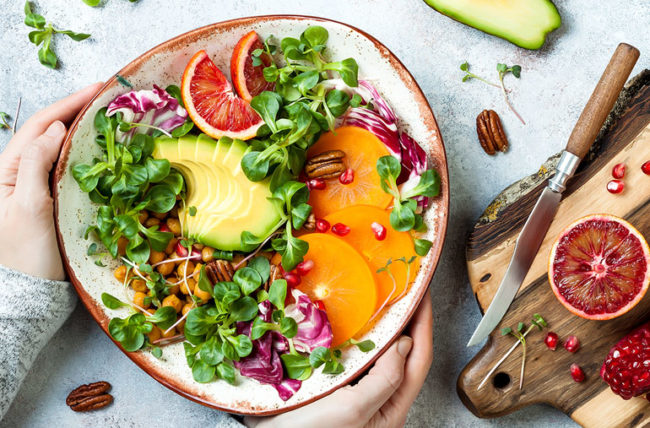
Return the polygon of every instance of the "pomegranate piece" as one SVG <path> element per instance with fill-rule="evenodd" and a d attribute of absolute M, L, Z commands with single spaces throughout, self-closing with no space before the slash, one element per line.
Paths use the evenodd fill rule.
<path fill-rule="evenodd" d="M 385 227 L 381 224 L 377 222 L 374 222 L 371 224 L 371 228 L 377 240 L 382 241 L 386 238 L 386 234 L 387 232 L 386 227 Z"/>
<path fill-rule="evenodd" d="M 287 272 L 283 274 L 283 278 L 286 280 L 287 284 L 288 287 L 293 288 L 297 287 L 301 282 L 301 277 L 296 273 L 291 272 Z"/>
<path fill-rule="evenodd" d="M 163 232 L 172 232 L 166 224 L 161 224 L 158 230 L 158 231 Z"/>
<path fill-rule="evenodd" d="M 626 167 L 625 163 L 619 163 L 614 166 L 612 170 L 612 174 L 613 178 L 617 179 L 621 179 L 625 177 Z"/>
<path fill-rule="evenodd" d="M 307 182 L 307 185 L 310 190 L 324 190 L 326 187 L 326 183 L 323 179 L 317 178 L 313 179 L 312 179 Z"/>
<path fill-rule="evenodd" d="M 342 223 L 335 223 L 331 228 L 332 232 L 337 235 L 339 236 L 343 236 L 347 235 L 350 231 L 350 227 Z"/>
<path fill-rule="evenodd" d="M 296 268 L 298 275 L 303 276 L 307 275 L 313 268 L 314 266 L 314 261 L 312 260 L 304 260 L 304 261 L 298 264 Z"/>
<path fill-rule="evenodd" d="M 580 348 L 580 344 L 579 340 L 575 335 L 574 337 L 573 335 L 568 337 L 568 338 L 564 344 L 565 349 L 570 352 L 574 353 Z"/>
<path fill-rule="evenodd" d="M 339 177 L 339 179 L 340 183 L 346 185 L 352 183 L 354 180 L 354 170 L 350 168 L 347 168 Z"/>
<path fill-rule="evenodd" d="M 317 219 L 316 221 L 316 225 L 315 227 L 317 232 L 323 233 L 327 232 L 330 228 L 330 223 L 327 221 L 323 219 Z"/>
<path fill-rule="evenodd" d="M 314 303 L 318 309 L 323 310 L 321 311 L 326 311 L 325 307 L 324 302 L 320 300 L 315 300 Z"/>
<path fill-rule="evenodd" d="M 650 161 L 648 161 L 644 163 L 641 168 L 643 172 L 647 175 L 650 175 Z"/>
<path fill-rule="evenodd" d="M 547 347 L 555 352 L 558 342 L 559 339 L 557 334 L 553 332 L 548 332 L 546 336 L 544 341 Z"/>
<path fill-rule="evenodd" d="M 650 392 L 650 321 L 621 339 L 608 353 L 600 372 L 602 379 L 609 385 L 613 392 L 626 400 Z"/>
<path fill-rule="evenodd" d="M 585 377 L 585 375 L 583 371 L 580 366 L 574 363 L 570 366 L 570 373 L 572 377 L 575 382 L 580 382 L 584 381 Z"/>
<path fill-rule="evenodd" d="M 182 245 L 181 240 L 178 240 L 175 245 L 174 248 L 175 251 L 178 256 L 183 258 L 188 256 L 188 253 L 187 248 Z M 190 260 L 200 260 L 202 259 L 201 252 L 192 246 L 192 250 Z"/>
<path fill-rule="evenodd" d="M 607 190 L 611 193 L 613 194 L 617 194 L 621 193 L 624 189 L 624 184 L 622 181 L 618 180 L 615 179 L 608 182 L 607 186 Z"/>

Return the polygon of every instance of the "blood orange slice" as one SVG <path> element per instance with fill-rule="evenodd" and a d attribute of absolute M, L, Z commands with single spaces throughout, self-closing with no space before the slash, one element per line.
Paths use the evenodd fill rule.
<path fill-rule="evenodd" d="M 612 319 L 625 313 L 635 306 L 644 296 L 650 284 L 650 250 L 647 243 L 639 231 L 625 220 L 609 215 L 592 215 L 583 218 L 570 225 L 558 238 L 553 247 L 550 255 L 548 276 L 553 291 L 561 303 L 571 312 L 586 319 L 603 320 Z"/>
<path fill-rule="evenodd" d="M 245 140 L 255 137 L 258 129 L 264 122 L 247 101 L 243 100 L 233 93 L 231 85 L 223 74 L 210 59 L 206 51 L 201 50 L 192 57 L 185 69 L 182 80 L 181 91 L 185 106 L 193 122 L 205 133 L 214 138 L 219 138 L 223 136 Z"/>
<path fill-rule="evenodd" d="M 231 78 L 236 91 L 241 98 L 248 102 L 254 97 L 264 91 L 273 90 L 274 86 L 274 82 L 267 82 L 263 74 L 263 68 L 272 65 L 272 60 L 266 52 L 259 56 L 263 65 L 254 66 L 252 54 L 256 49 L 264 49 L 264 45 L 255 31 L 251 31 L 242 37 L 234 48 L 231 58 L 230 68 Z"/>

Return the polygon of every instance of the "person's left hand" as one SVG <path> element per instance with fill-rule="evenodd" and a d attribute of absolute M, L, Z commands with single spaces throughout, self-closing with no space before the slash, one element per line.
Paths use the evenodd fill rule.
<path fill-rule="evenodd" d="M 34 276 L 55 280 L 63 280 L 65 276 L 55 234 L 53 212 L 53 202 L 48 184 L 49 173 L 58 156 L 66 131 L 64 123 L 72 120 L 80 110 L 102 86 L 101 82 L 89 86 L 71 95 L 40 111 L 27 120 L 0 155 L 0 228 L 3 232 L 3 243 L 0 247 L 0 264 L 5 266 Z"/>

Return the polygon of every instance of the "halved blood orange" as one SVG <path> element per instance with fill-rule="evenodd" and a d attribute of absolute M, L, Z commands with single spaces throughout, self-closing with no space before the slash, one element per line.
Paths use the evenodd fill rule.
<path fill-rule="evenodd" d="M 407 261 L 416 255 L 413 242 L 408 233 L 395 231 L 390 225 L 389 212 L 381 208 L 365 205 L 355 205 L 332 213 L 324 218 L 331 224 L 342 223 L 350 228 L 350 232 L 339 238 L 347 242 L 361 254 L 369 265 L 377 285 L 377 301 L 376 310 L 396 300 L 403 295 L 408 284 L 414 280 L 417 273 L 419 264 L 417 259 L 412 262 L 409 267 L 409 277 L 407 282 L 407 269 L 406 264 L 396 259 L 404 257 Z M 386 235 L 382 240 L 378 240 L 372 228 L 373 222 L 385 227 Z M 376 272 L 386 265 L 389 259 L 393 261 L 389 267 L 395 281 L 391 277 L 388 272 Z"/>
<path fill-rule="evenodd" d="M 309 158 L 326 151 L 337 150 L 345 152 L 344 164 L 353 170 L 354 178 L 350 184 L 343 184 L 336 178 L 327 180 L 325 190 L 311 190 L 309 202 L 316 217 L 321 218 L 331 213 L 350 206 L 360 204 L 376 206 L 380 208 L 387 208 L 392 201 L 392 197 L 383 191 L 380 186 L 380 178 L 376 170 L 376 164 L 378 159 L 389 154 L 388 150 L 382 142 L 371 132 L 355 126 L 344 126 L 322 135 L 319 139 L 307 152 Z"/>
<path fill-rule="evenodd" d="M 561 303 L 571 312 L 586 319 L 605 320 L 617 317 L 625 313 L 635 306 L 644 296 L 650 284 L 650 248 L 641 233 L 625 220 L 609 215 L 592 215 L 580 219 L 566 228 L 558 238 L 552 248 L 550 255 L 548 276 L 553 291 Z"/>
<path fill-rule="evenodd" d="M 236 91 L 241 98 L 248 102 L 255 96 L 264 91 L 273 90 L 275 85 L 274 82 L 269 82 L 263 77 L 263 68 L 272 65 L 272 60 L 267 53 L 263 53 L 260 57 L 263 65 L 253 66 L 252 52 L 258 49 L 263 49 L 264 45 L 255 31 L 251 31 L 242 37 L 234 48 L 231 58 L 230 68 L 231 78 Z"/>
<path fill-rule="evenodd" d="M 374 313 L 377 299 L 376 285 L 369 266 L 357 251 L 347 243 L 338 238 L 331 235 L 312 233 L 299 237 L 309 243 L 309 250 L 304 259 L 314 261 L 314 266 L 307 275 L 302 277 L 302 282 L 297 288 L 305 293 L 314 301 L 321 301 L 324 305 L 329 321 L 332 327 L 333 339 L 332 346 L 338 346 L 354 336 L 360 329 L 366 325 Z"/>
<path fill-rule="evenodd" d="M 243 100 L 233 93 L 230 83 L 209 57 L 205 50 L 201 50 L 192 57 L 187 65 L 182 78 L 181 93 L 186 108 L 193 122 L 205 133 L 214 138 L 219 138 L 223 136 L 245 140 L 255 137 L 258 128 L 262 126 L 264 122 L 247 101 Z"/>

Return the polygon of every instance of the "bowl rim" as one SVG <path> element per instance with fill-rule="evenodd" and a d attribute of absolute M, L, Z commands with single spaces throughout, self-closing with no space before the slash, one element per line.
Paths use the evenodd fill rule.
<path fill-rule="evenodd" d="M 284 14 L 272 14 L 236 18 L 222 21 L 203 26 L 178 35 L 153 47 L 130 62 L 107 81 L 77 115 L 69 128 L 53 173 L 51 185 L 54 202 L 54 216 L 57 239 L 65 270 L 81 301 L 104 332 L 115 345 L 144 372 L 169 389 L 186 398 L 205 406 L 229 413 L 250 416 L 270 416 L 290 411 L 312 403 L 330 394 L 349 383 L 368 370 L 383 353 L 401 336 L 430 286 L 434 274 L 439 263 L 447 231 L 450 201 L 448 164 L 444 142 L 434 114 L 423 91 L 411 73 L 393 52 L 370 34 L 349 24 L 326 18 L 306 15 Z M 108 318 L 102 309 L 87 292 L 75 274 L 67 255 L 59 225 L 58 184 L 65 172 L 72 140 L 80 121 L 95 101 L 100 96 L 122 76 L 139 67 L 151 56 L 189 38 L 198 37 L 210 30 L 237 27 L 260 20 L 270 21 L 283 20 L 292 20 L 301 21 L 308 20 L 332 23 L 345 27 L 362 36 L 375 45 L 398 73 L 401 79 L 409 83 L 421 111 L 430 115 L 431 127 L 437 137 L 436 144 L 440 149 L 436 156 L 436 168 L 441 178 L 441 194 L 438 198 L 437 234 L 430 251 L 432 255 L 431 261 L 425 266 L 421 266 L 425 271 L 427 286 L 420 289 L 404 321 L 382 349 L 361 367 L 321 393 L 295 404 L 284 407 L 260 409 L 251 405 L 247 407 L 228 407 L 220 405 L 190 391 L 171 376 L 157 373 L 142 352 L 126 352 L 119 343 L 113 339 L 108 331 Z"/>

